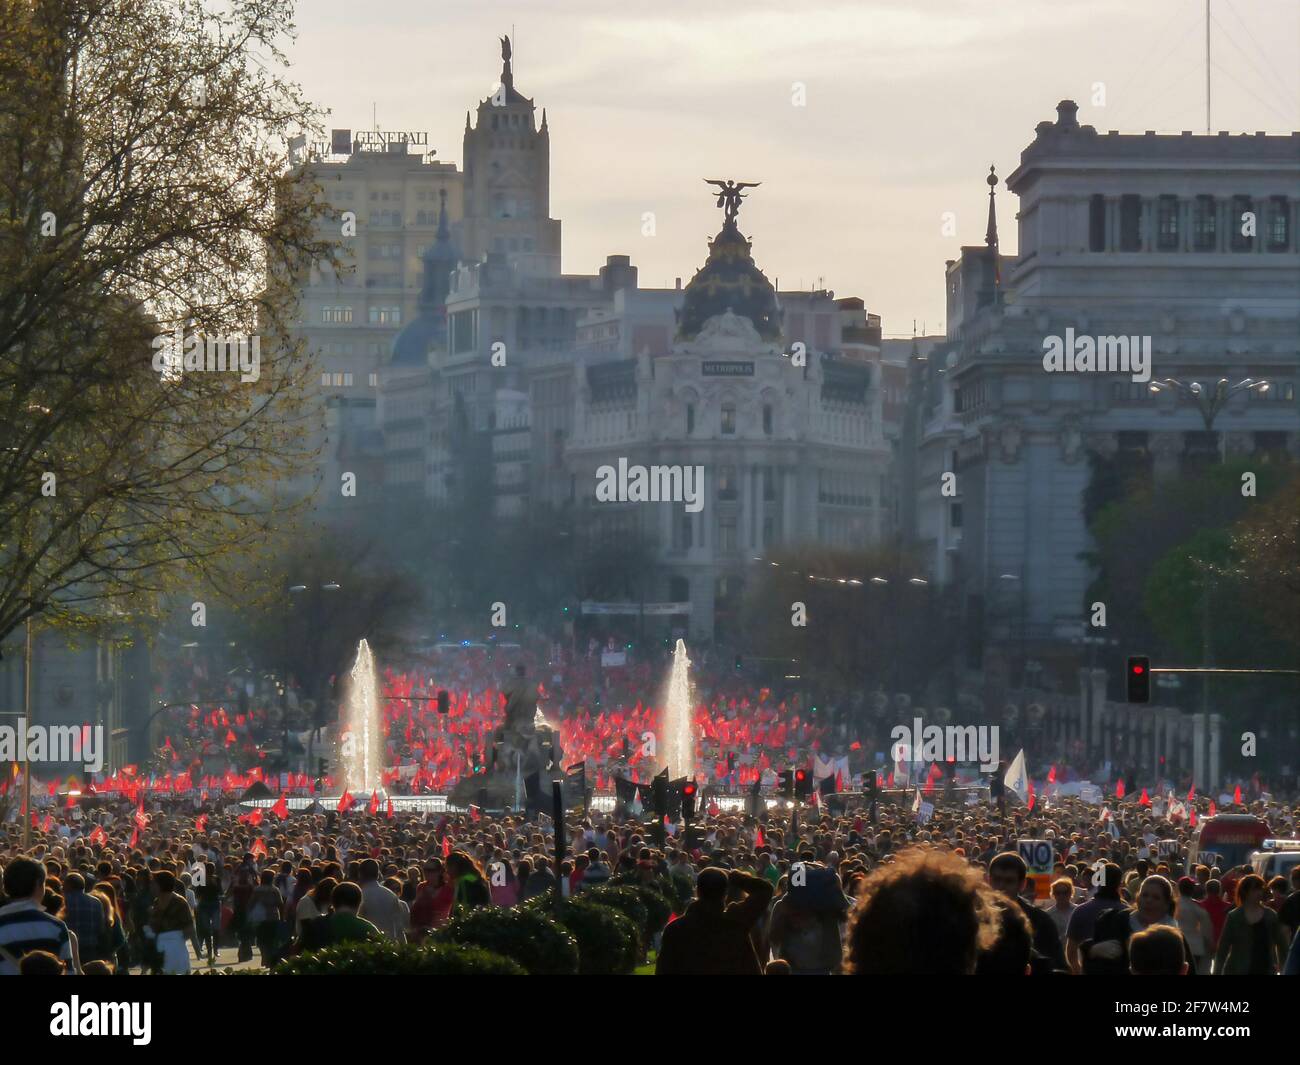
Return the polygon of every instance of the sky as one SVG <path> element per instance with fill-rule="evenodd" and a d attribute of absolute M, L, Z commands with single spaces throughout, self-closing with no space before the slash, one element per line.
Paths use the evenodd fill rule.
<path fill-rule="evenodd" d="M 544 0 L 445 4 L 419 0 L 299 0 L 289 74 L 328 115 L 326 127 L 382 130 L 425 130 L 440 159 L 461 164 L 465 114 L 494 89 L 500 72 L 499 36 L 513 32 L 515 86 L 548 114 L 551 137 L 551 216 L 563 220 L 563 271 L 592 274 L 610 254 L 630 254 L 643 286 L 669 286 L 699 269 L 721 218 L 703 178 L 760 181 L 739 215 L 757 264 L 784 289 L 820 287 L 861 298 L 882 319 L 886 337 L 944 330 L 943 263 L 985 238 L 988 166 L 1011 174 L 1039 121 L 1054 119 L 1058 100 L 1075 99 L 1081 123 L 1129 133 L 1205 131 L 1205 3 L 1195 0 L 753 0 L 747 2 Z M 1237 132 L 1300 130 L 1300 4 L 1294 0 L 1211 0 L 1212 128 Z M 1014 198 L 999 186 L 1000 248 L 1015 251 Z M 944 212 L 956 214 L 955 235 L 943 235 Z M 644 213 L 655 215 L 654 236 L 641 233 Z M 803 86 L 804 106 L 796 106 L 796 82 Z"/>

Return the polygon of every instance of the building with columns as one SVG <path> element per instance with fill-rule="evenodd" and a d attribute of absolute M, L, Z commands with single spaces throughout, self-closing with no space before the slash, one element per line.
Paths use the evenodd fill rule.
<path fill-rule="evenodd" d="M 1041 122 L 1006 185 L 1018 198 L 1019 255 L 999 255 L 992 187 L 986 245 L 967 248 L 947 267 L 948 340 L 912 365 L 907 432 L 916 539 L 937 579 L 960 587 L 966 628 L 976 640 L 1018 639 L 1022 646 L 1067 639 L 1081 632 L 1092 571 L 1083 556 L 1091 547 L 1083 503 L 1098 462 L 1164 479 L 1225 455 L 1254 455 L 1262 462 L 1300 455 L 1300 218 L 1300 136 L 1104 133 L 1078 123 L 1074 102 L 1060 102 L 1055 121 Z M 1048 372 L 1043 353 L 1069 330 L 1076 336 L 1132 338 L 1151 347 L 1150 381 L 1137 372 Z M 1201 382 L 1203 401 L 1217 386 L 1244 383 L 1206 423 L 1201 400 L 1174 387 L 1152 392 L 1151 381 Z M 945 473 L 955 473 L 955 495 L 939 490 Z"/>

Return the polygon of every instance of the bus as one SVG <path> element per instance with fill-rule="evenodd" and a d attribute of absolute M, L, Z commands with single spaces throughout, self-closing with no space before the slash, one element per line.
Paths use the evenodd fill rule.
<path fill-rule="evenodd" d="M 1187 861 L 1187 874 L 1193 874 L 1196 865 L 1217 866 L 1225 873 L 1230 869 L 1248 864 L 1250 857 L 1272 834 L 1266 821 L 1253 815 L 1243 814 L 1221 814 L 1202 820 L 1189 846 Z"/>

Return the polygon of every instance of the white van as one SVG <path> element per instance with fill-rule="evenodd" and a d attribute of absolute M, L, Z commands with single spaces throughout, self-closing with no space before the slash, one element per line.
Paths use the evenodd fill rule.
<path fill-rule="evenodd" d="M 1252 852 L 1248 861 L 1252 872 L 1262 876 L 1267 884 L 1273 877 L 1280 875 L 1289 879 L 1292 868 L 1300 863 L 1300 839 L 1265 839 L 1258 850 Z"/>

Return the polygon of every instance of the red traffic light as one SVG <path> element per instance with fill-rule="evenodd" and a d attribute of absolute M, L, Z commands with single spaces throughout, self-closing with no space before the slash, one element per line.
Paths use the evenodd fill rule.
<path fill-rule="evenodd" d="M 1145 670 L 1144 666 L 1140 663 L 1135 663 L 1132 667 L 1132 671 L 1135 675 L 1139 675 L 1144 674 Z"/>
<path fill-rule="evenodd" d="M 806 773 L 803 769 L 796 770 L 796 781 L 803 782 L 806 778 Z"/>
<path fill-rule="evenodd" d="M 683 787 L 683 795 L 690 797 L 696 795 L 696 784 L 692 782 L 688 782 Z"/>

